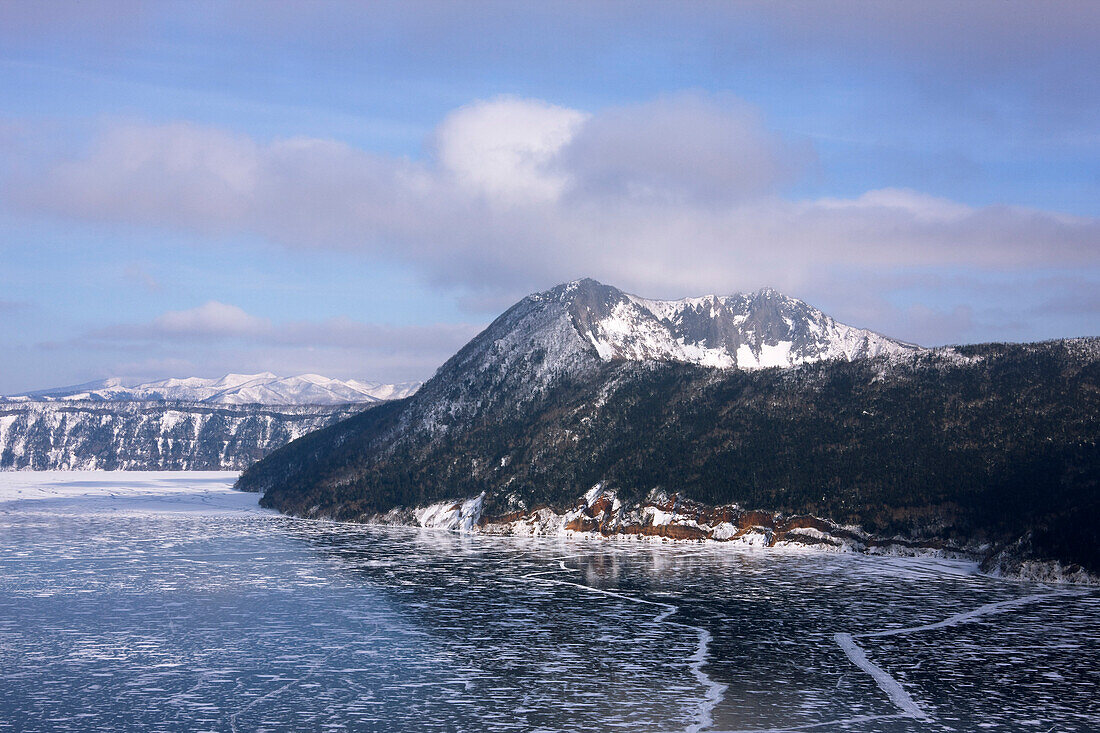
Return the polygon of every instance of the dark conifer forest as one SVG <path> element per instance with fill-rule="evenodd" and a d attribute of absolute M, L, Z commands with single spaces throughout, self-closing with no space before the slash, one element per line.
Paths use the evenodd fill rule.
<path fill-rule="evenodd" d="M 490 395 L 475 416 L 431 432 L 410 429 L 421 400 L 432 399 L 431 383 L 417 396 L 373 409 L 291 443 L 243 473 L 239 488 L 265 491 L 262 504 L 295 514 L 361 521 L 386 510 L 485 494 L 487 513 L 541 506 L 567 508 L 598 481 L 617 491 L 623 502 L 642 499 L 656 490 L 715 506 L 736 503 L 742 508 L 815 515 L 886 536 L 999 546 L 1028 537 L 1033 556 L 1077 563 L 1093 571 L 1100 569 L 1096 523 L 1100 511 L 1100 363 L 1096 339 L 1018 345 L 981 345 L 930 353 L 902 364 L 883 359 L 823 362 L 784 370 L 717 370 L 681 364 L 609 362 L 593 378 L 561 381 L 545 393 L 522 404 L 506 392 Z"/>

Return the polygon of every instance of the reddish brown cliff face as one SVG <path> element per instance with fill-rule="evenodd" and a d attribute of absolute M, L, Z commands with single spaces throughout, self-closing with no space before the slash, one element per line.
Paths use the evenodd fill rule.
<path fill-rule="evenodd" d="M 920 542 L 874 537 L 855 528 L 842 526 L 829 520 L 809 515 L 787 515 L 757 510 L 746 510 L 734 505 L 714 507 L 702 504 L 675 495 L 660 497 L 629 507 L 622 507 L 611 492 L 596 493 L 580 499 L 572 509 L 563 511 L 544 506 L 495 516 L 481 516 L 477 524 L 481 531 L 496 534 L 556 534 L 563 531 L 611 536 L 652 537 L 673 540 L 726 542 L 768 547 L 798 545 L 859 551 L 901 549 L 963 551 L 940 542 Z"/>
<path fill-rule="evenodd" d="M 689 525 L 667 524 L 665 525 L 628 525 L 619 529 L 618 534 L 632 534 L 663 537 L 680 540 L 702 540 L 711 538 L 712 532 Z"/>

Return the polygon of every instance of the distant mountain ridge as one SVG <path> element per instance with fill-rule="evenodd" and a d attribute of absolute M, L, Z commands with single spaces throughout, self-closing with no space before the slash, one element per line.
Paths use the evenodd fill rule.
<path fill-rule="evenodd" d="M 0 470 L 241 470 L 289 441 L 383 403 L 324 405 L 294 405 L 220 404 L 174 401 L 87 401 L 66 399 L 55 401 L 0 402 Z"/>
<path fill-rule="evenodd" d="M 313 374 L 306 374 L 284 378 L 269 372 L 248 375 L 231 373 L 217 379 L 197 378 L 172 378 L 148 382 L 111 378 L 73 386 L 32 392 L 0 398 L 0 402 L 101 401 L 105 402 L 142 401 L 161 402 L 174 401 L 217 404 L 308 405 L 328 405 L 365 403 L 404 398 L 414 393 L 422 383 L 414 381 L 392 384 L 335 379 Z"/>

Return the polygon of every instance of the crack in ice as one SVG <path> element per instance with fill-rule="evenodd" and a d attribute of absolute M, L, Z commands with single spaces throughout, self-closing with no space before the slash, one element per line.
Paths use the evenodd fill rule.
<path fill-rule="evenodd" d="M 853 641 L 852 635 L 845 633 L 838 633 L 834 635 L 834 640 L 852 663 L 872 677 L 880 689 L 888 696 L 892 703 L 902 711 L 905 716 L 920 719 L 928 718 L 926 714 L 895 678 L 869 660 L 861 646 Z"/>
<path fill-rule="evenodd" d="M 984 616 L 1008 611 L 1022 606 L 1056 597 L 1086 595 L 1081 591 L 1058 590 L 1049 592 L 1029 595 L 1009 600 L 990 603 L 962 613 L 956 614 L 938 622 L 901 628 L 855 634 L 841 633 L 834 634 L 834 640 L 852 663 L 857 667 L 868 674 L 901 712 L 899 716 L 926 720 L 928 716 L 893 676 L 869 660 L 865 652 L 855 639 L 884 637 L 917 633 L 960 625 L 973 622 Z"/>
<path fill-rule="evenodd" d="M 685 733 L 698 733 L 713 726 L 713 710 L 722 700 L 726 686 L 713 680 L 703 669 L 706 663 L 708 648 L 713 636 L 705 628 L 675 621 L 668 621 L 669 617 L 678 612 L 679 608 L 672 604 L 645 599 L 588 585 L 543 576 L 564 572 L 581 572 L 567 567 L 564 561 L 577 556 L 568 556 L 564 558 L 556 558 L 560 569 L 532 572 L 512 579 L 522 582 L 537 582 L 571 586 L 587 591 L 642 605 L 656 606 L 662 609 L 653 619 L 654 624 L 665 624 L 691 630 L 696 633 L 698 641 L 695 653 L 688 658 L 690 668 L 694 677 L 706 691 L 695 715 L 695 722 L 684 729 Z"/>
<path fill-rule="evenodd" d="M 861 638 L 882 637 L 915 633 L 969 623 L 983 616 L 1003 612 L 1021 606 L 1055 597 L 1066 596 L 1076 596 L 1087 595 L 1082 591 L 1058 590 L 1049 592 L 1029 595 L 1005 601 L 993 602 L 965 612 L 954 615 L 938 622 L 917 626 L 854 634 L 851 638 Z"/>

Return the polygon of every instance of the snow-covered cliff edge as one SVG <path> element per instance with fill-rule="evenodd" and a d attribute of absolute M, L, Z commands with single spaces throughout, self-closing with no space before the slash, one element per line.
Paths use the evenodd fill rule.
<path fill-rule="evenodd" d="M 44 402 L 0 403 L 0 470 L 240 470 L 294 439 L 363 410 L 364 405 L 308 406 L 216 405 L 189 402 L 95 402 Z"/>

